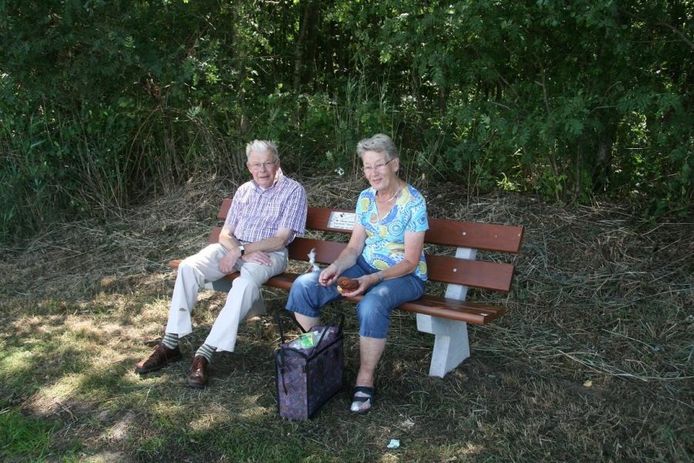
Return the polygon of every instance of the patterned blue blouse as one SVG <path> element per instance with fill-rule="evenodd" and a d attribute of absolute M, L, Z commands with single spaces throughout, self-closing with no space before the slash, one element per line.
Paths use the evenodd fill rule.
<path fill-rule="evenodd" d="M 363 257 L 372 267 L 381 270 L 391 267 L 404 259 L 405 248 L 404 243 L 404 236 L 406 232 L 425 232 L 428 228 L 428 223 L 425 199 L 415 188 L 408 184 L 399 194 L 393 207 L 385 217 L 379 219 L 376 203 L 376 191 L 371 187 L 361 192 L 356 205 L 356 220 L 365 228 L 367 236 L 364 249 L 362 253 Z M 414 272 L 416 276 L 423 280 L 427 280 L 427 266 L 423 250 L 419 262 Z"/>

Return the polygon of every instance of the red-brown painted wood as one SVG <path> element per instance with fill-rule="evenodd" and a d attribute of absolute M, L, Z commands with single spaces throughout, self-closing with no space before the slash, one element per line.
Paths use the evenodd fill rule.
<path fill-rule="evenodd" d="M 469 302 L 464 302 L 430 295 L 426 295 L 422 298 L 404 304 L 399 307 L 400 310 L 454 320 L 463 321 L 468 323 L 481 325 L 489 323 L 505 313 L 505 309 L 489 305 Z M 284 273 L 269 279 L 264 285 L 288 291 L 299 274 L 289 273 Z M 237 272 L 224 277 L 232 281 L 239 276 Z M 172 260 L 169 265 L 176 269 L 181 260 Z M 344 299 L 354 302 L 360 301 L 362 296 L 346 298 Z"/>
<path fill-rule="evenodd" d="M 218 220 L 223 222 L 225 219 L 227 215 L 229 208 L 230 208 L 232 199 L 230 198 L 225 198 L 222 202 L 219 209 L 217 214 L 217 218 Z"/>
<path fill-rule="evenodd" d="M 519 226 L 462 222 L 445 219 L 429 218 L 429 229 L 424 240 L 429 243 L 449 246 L 479 249 L 493 251 L 517 253 L 520 249 L 524 228 Z"/>
<path fill-rule="evenodd" d="M 522 226 L 474 223 L 443 219 L 429 218 L 430 227 L 425 236 L 425 243 L 441 246 L 470 248 L 497 252 L 516 253 L 520 251 L 524 230 Z M 447 255 L 427 254 L 428 275 L 431 281 L 455 284 L 501 292 L 509 292 L 513 280 L 514 266 L 510 264 L 478 260 L 466 260 Z M 403 304 L 401 310 L 476 324 L 486 324 L 505 314 L 503 308 L 429 295 L 425 295 L 421 299 Z M 346 242 L 311 238 L 298 237 L 288 247 L 290 259 L 296 261 L 309 261 L 308 253 L 314 250 L 316 263 L 324 266 L 334 261 L 346 246 Z M 343 235 L 346 241 L 350 231 L 328 227 L 332 211 L 350 213 L 354 211 L 310 207 L 308 212 L 306 229 L 322 232 L 335 232 Z M 288 272 L 276 276 L 267 281 L 267 286 L 289 290 L 297 274 Z M 226 197 L 219 208 L 217 219 L 223 223 L 231 204 L 231 199 Z M 217 242 L 222 227 L 215 226 L 208 237 L 208 243 Z M 180 265 L 180 260 L 173 260 L 168 263 L 174 270 Z M 225 277 L 231 280 L 237 277 L 238 272 Z M 362 297 L 346 298 L 357 303 Z"/>
<path fill-rule="evenodd" d="M 431 244 L 479 249 L 493 251 L 519 253 L 525 227 L 497 224 L 488 224 L 468 222 L 437 218 L 429 218 L 429 229 L 426 234 L 425 241 Z M 307 217 L 306 229 L 344 233 L 348 233 L 341 229 L 336 229 L 328 227 L 331 212 L 354 212 L 348 210 L 317 207 L 309 207 Z M 225 198 L 218 212 L 217 218 L 222 222 L 225 218 L 231 203 L 231 198 Z"/>
<path fill-rule="evenodd" d="M 469 260 L 448 256 L 427 255 L 428 276 L 430 280 L 504 292 L 510 291 L 514 270 L 514 266 L 510 264 L 476 260 Z"/>

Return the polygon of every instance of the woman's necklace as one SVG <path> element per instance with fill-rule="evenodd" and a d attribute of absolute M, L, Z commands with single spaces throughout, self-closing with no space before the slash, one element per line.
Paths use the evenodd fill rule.
<path fill-rule="evenodd" d="M 390 198 L 382 200 L 382 202 L 386 202 L 385 203 L 393 201 L 398 193 L 399 193 L 399 189 L 395 194 L 393 194 Z"/>
<path fill-rule="evenodd" d="M 389 202 L 393 201 L 400 192 L 402 188 L 403 187 L 398 187 L 394 194 L 389 198 L 387 199 L 381 201 L 383 202 Z"/>
<path fill-rule="evenodd" d="M 382 214 L 377 206 L 377 221 L 380 221 L 384 219 L 393 207 L 389 204 L 398 196 L 402 189 L 402 187 L 398 187 L 394 194 L 390 198 L 382 200 L 383 206 L 382 208 L 385 209 Z"/>

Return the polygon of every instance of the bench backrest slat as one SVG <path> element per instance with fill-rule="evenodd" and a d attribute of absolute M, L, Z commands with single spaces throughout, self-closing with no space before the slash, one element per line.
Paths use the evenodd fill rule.
<path fill-rule="evenodd" d="M 224 221 L 227 215 L 229 209 L 231 205 L 232 199 L 227 197 L 228 198 L 224 198 L 222 204 L 221 204 L 217 214 L 217 219 L 222 222 Z"/>
<path fill-rule="evenodd" d="M 510 290 L 512 282 L 514 268 L 511 264 L 461 259 L 450 256 L 427 255 L 428 274 L 431 281 L 463 285 L 478 288 L 506 292 Z M 311 249 L 315 250 L 315 263 L 325 265 L 332 263 L 339 255 L 346 243 L 298 237 L 294 240 L 289 248 L 289 259 L 308 262 Z M 209 238 L 210 243 L 217 242 L 221 227 L 215 227 Z"/>
<path fill-rule="evenodd" d="M 330 225 L 330 218 L 339 218 L 340 215 L 344 215 L 350 217 L 354 216 L 354 211 L 316 207 L 309 207 L 308 210 L 306 227 L 307 229 L 324 231 L 339 232 L 349 234 L 351 233 L 351 226 L 349 229 L 343 228 L 335 228 Z"/>
<path fill-rule="evenodd" d="M 301 238 L 295 238 L 289 247 L 289 258 L 294 260 L 309 261 L 308 254 L 315 248 L 315 263 L 326 265 L 336 260 L 342 250 L 346 247 L 346 243 L 342 243 L 333 241 L 326 241 L 317 239 Z"/>
<path fill-rule="evenodd" d="M 429 280 L 464 285 L 479 288 L 505 292 L 510 290 L 513 274 L 513 265 L 509 264 L 461 259 L 449 256 L 426 255 L 429 272 Z M 315 261 L 319 264 L 331 264 L 337 257 L 347 244 L 336 242 L 305 238 L 295 238 L 289 249 L 289 259 L 309 262 L 308 255 L 312 249 L 315 250 Z"/>
<path fill-rule="evenodd" d="M 430 280 L 435 281 L 503 292 L 510 292 L 514 270 L 514 266 L 510 264 L 484 261 L 461 259 L 449 256 L 427 255 L 428 276 Z"/>
<path fill-rule="evenodd" d="M 213 243 L 217 243 L 219 241 L 219 237 L 222 228 L 218 226 L 215 227 L 214 226 L 208 237 L 208 243 L 213 244 Z"/>
<path fill-rule="evenodd" d="M 426 234 L 425 241 L 431 244 L 479 249 L 491 251 L 518 253 L 522 242 L 524 227 L 507 225 L 474 223 L 435 218 L 429 218 L 429 229 Z M 354 211 L 341 210 L 319 207 L 309 207 L 307 217 L 306 229 L 350 233 L 344 229 L 333 228 L 329 226 L 331 213 L 343 213 L 348 214 Z M 224 220 L 231 204 L 231 198 L 225 198 L 220 207 L 217 217 L 220 222 Z"/>
<path fill-rule="evenodd" d="M 492 251 L 519 253 L 523 235 L 523 227 L 495 224 L 487 224 L 455 221 L 445 219 L 429 218 L 429 229 L 426 234 L 425 242 L 429 243 L 450 246 L 479 249 Z"/>
<path fill-rule="evenodd" d="M 489 251 L 518 253 L 523 235 L 523 226 L 515 226 L 463 222 L 443 219 L 429 218 L 430 229 L 426 233 L 425 240 L 426 244 L 487 250 Z M 427 261 L 430 280 L 445 283 L 505 292 L 510 290 L 513 278 L 514 268 L 512 264 L 463 259 L 446 255 L 427 254 Z M 308 262 L 308 255 L 314 248 L 316 264 L 326 265 L 334 261 L 347 244 L 343 242 L 297 237 L 289 247 L 289 259 Z M 314 207 L 309 207 L 306 226 L 308 230 L 335 232 L 349 234 L 350 220 L 353 220 L 353 211 Z M 231 198 L 225 198 L 218 212 L 217 219 L 223 222 L 231 204 Z M 213 228 L 208 240 L 211 243 L 217 242 L 221 227 Z"/>

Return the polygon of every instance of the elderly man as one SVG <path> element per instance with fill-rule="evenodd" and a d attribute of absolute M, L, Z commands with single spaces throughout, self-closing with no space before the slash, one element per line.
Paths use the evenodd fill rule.
<path fill-rule="evenodd" d="M 296 236 L 304 233 L 307 209 L 305 189 L 298 183 L 282 174 L 277 148 L 271 141 L 254 140 L 246 146 L 247 166 L 253 179 L 237 189 L 217 243 L 209 245 L 196 254 L 183 260 L 180 264 L 171 302 L 164 338 L 149 357 L 137 364 L 135 371 L 141 375 L 158 370 L 182 357 L 178 345 L 180 338 L 192 332 L 191 314 L 200 288 L 208 281 L 214 281 L 238 270 L 241 276 L 234 280 L 224 306 L 215 321 L 203 345 L 196 351 L 187 380 L 189 386 L 202 389 L 208 382 L 208 368 L 214 351 L 234 351 L 239 323 L 245 318 L 252 306 L 260 297 L 260 286 L 271 277 L 285 270 L 287 263 L 287 245 Z"/>

